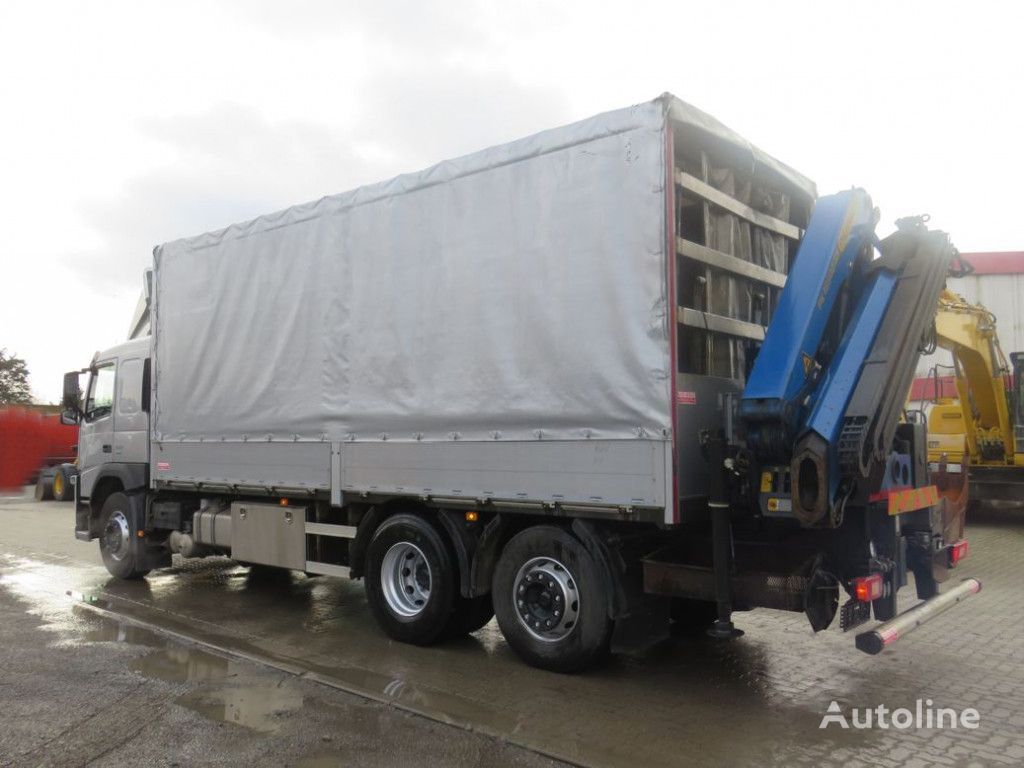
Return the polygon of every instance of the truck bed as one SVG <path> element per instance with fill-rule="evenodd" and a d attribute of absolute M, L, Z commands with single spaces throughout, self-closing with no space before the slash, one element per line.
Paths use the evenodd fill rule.
<path fill-rule="evenodd" d="M 813 196 L 813 185 L 699 111 L 667 95 L 649 103 L 617 110 L 410 174 L 157 248 L 153 260 L 153 485 L 328 494 L 338 504 L 345 493 L 483 499 L 510 507 L 557 506 L 567 511 L 674 521 L 677 374 L 724 374 L 677 361 L 676 322 L 694 324 L 692 303 L 677 295 L 677 235 L 676 185 L 688 182 L 686 197 L 701 197 L 686 159 L 735 153 L 778 189 L 801 196 L 792 217 L 799 220 Z M 728 301 L 715 315 L 734 315 L 736 326 L 707 328 L 708 307 L 698 308 L 706 337 L 747 339 L 757 318 Z M 725 370 L 722 387 L 736 389 L 736 366 Z M 711 274 L 728 275 L 728 263 L 701 267 Z M 736 252 L 733 259 L 752 261 L 752 253 Z M 726 291 L 741 284 L 724 276 Z"/>

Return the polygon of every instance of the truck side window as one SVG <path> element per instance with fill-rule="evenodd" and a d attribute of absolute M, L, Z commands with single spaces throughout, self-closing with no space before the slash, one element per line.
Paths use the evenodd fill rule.
<path fill-rule="evenodd" d="M 117 411 L 119 415 L 133 415 L 139 412 L 141 408 L 141 404 L 143 369 L 142 359 L 134 358 L 120 361 L 119 374 L 117 381 Z"/>
<path fill-rule="evenodd" d="M 115 369 L 112 363 L 99 367 L 90 379 L 89 387 L 85 405 L 85 420 L 90 422 L 109 415 L 112 409 L 114 397 Z"/>

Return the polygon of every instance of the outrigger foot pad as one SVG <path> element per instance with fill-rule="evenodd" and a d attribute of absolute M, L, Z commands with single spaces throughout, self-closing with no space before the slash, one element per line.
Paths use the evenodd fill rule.
<path fill-rule="evenodd" d="M 744 632 L 736 627 L 730 620 L 725 620 L 717 619 L 707 631 L 708 636 L 718 639 L 734 639 L 743 636 Z"/>

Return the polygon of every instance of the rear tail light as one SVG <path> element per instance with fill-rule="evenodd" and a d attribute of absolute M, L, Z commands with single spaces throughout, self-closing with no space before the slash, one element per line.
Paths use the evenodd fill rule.
<path fill-rule="evenodd" d="M 962 539 L 949 546 L 949 562 L 951 566 L 954 566 L 968 554 L 968 542 L 966 539 Z"/>
<path fill-rule="evenodd" d="M 876 573 L 868 576 L 857 577 L 853 583 L 853 590 L 854 598 L 860 602 L 870 602 L 878 599 L 883 596 L 883 580 L 881 574 Z"/>

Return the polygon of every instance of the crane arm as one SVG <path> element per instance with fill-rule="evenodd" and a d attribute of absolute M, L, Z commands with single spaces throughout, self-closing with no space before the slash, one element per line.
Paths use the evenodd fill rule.
<path fill-rule="evenodd" d="M 929 327 L 954 251 L 946 233 L 929 231 L 920 217 L 899 220 L 898 231 L 878 242 L 874 230 L 878 215 L 864 190 L 854 189 L 818 199 L 738 408 L 739 419 L 746 425 L 746 446 L 763 463 L 790 464 L 792 514 L 806 525 L 840 525 L 845 500 L 875 483 L 888 458 L 919 354 L 920 342 Z"/>

